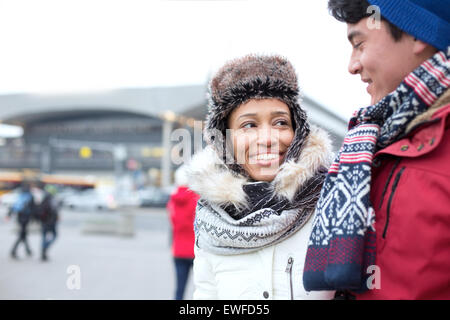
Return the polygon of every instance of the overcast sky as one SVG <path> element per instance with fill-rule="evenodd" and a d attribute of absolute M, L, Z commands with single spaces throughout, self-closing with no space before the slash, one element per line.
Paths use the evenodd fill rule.
<path fill-rule="evenodd" d="M 237 0 L 222 1 L 216 0 L 178 1 L 166 0 L 0 0 L 0 94 L 19 93 L 59 93 L 141 87 L 204 84 L 212 73 L 229 59 L 251 53 L 280 54 L 288 58 L 296 69 L 303 92 L 348 120 L 352 111 L 369 104 L 369 98 L 359 76 L 352 76 L 346 71 L 351 47 L 346 40 L 346 25 L 334 20 L 327 12 L 327 0 L 293 0 L 289 1 Z"/>

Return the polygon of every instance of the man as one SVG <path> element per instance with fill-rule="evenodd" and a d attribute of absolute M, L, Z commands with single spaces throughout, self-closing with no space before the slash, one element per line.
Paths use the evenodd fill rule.
<path fill-rule="evenodd" d="M 371 106 L 359 110 L 350 121 L 348 133 L 338 156 L 330 168 L 317 207 L 317 212 L 307 254 L 303 279 L 306 290 L 339 290 L 360 299 L 450 299 L 450 90 L 450 0 L 329 0 L 329 10 L 336 19 L 347 23 L 347 37 L 353 48 L 348 72 L 361 77 L 371 98 Z"/>
<path fill-rule="evenodd" d="M 8 218 L 14 214 L 18 215 L 17 216 L 17 220 L 19 228 L 19 233 L 18 238 L 14 244 L 11 252 L 11 256 L 14 260 L 18 258 L 17 254 L 17 250 L 20 243 L 24 243 L 27 255 L 31 257 L 32 252 L 28 243 L 27 238 L 27 233 L 28 225 L 33 216 L 35 208 L 34 200 L 32 194 L 31 194 L 29 185 L 27 183 L 23 183 L 20 194 L 8 213 Z"/>
<path fill-rule="evenodd" d="M 55 202 L 54 196 L 56 192 L 55 188 L 49 185 L 44 188 L 44 193 L 43 198 L 39 207 L 39 216 L 41 221 L 42 227 L 42 242 L 41 261 L 47 261 L 48 259 L 47 253 L 50 246 L 55 240 L 57 236 L 56 226 L 58 221 L 58 208 Z"/>

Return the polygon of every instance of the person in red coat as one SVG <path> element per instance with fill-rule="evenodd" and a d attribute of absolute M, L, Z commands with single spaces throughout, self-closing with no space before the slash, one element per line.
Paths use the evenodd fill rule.
<path fill-rule="evenodd" d="M 177 187 L 175 191 L 170 197 L 167 207 L 170 217 L 172 229 L 172 256 L 173 254 L 176 273 L 176 288 L 175 299 L 179 301 L 183 299 L 185 289 L 188 277 L 193 264 L 194 256 L 194 244 L 195 240 L 194 227 L 195 210 L 199 196 L 195 193 L 186 187 L 187 183 L 182 165 L 175 173 L 175 180 Z"/>

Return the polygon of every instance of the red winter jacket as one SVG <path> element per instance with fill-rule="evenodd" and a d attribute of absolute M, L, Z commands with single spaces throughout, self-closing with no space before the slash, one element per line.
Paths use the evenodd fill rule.
<path fill-rule="evenodd" d="M 173 240 L 172 245 L 172 253 L 174 257 L 181 258 L 194 258 L 194 241 L 195 243 L 194 226 L 195 210 L 199 196 L 195 193 L 186 187 L 181 186 L 171 196 L 167 206 L 169 212 L 172 225 Z"/>
<path fill-rule="evenodd" d="M 432 108 L 429 116 L 409 132 L 406 137 L 375 154 L 372 172 L 371 200 L 376 213 L 377 249 L 376 263 L 380 272 L 380 289 L 371 289 L 363 294 L 357 295 L 357 299 L 450 299 L 450 93 L 448 89 L 444 96 Z"/>

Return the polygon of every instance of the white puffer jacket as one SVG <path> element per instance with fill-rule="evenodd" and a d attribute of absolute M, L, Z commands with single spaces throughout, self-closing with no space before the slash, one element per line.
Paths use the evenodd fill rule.
<path fill-rule="evenodd" d="M 237 255 L 215 255 L 207 252 L 197 247 L 195 249 L 194 272 L 194 279 L 195 289 L 193 298 L 203 300 L 211 299 L 218 300 L 240 300 L 281 299 L 286 300 L 293 299 L 297 300 L 316 299 L 332 299 L 335 291 L 316 291 L 306 292 L 303 286 L 302 277 L 308 241 L 313 219 L 311 218 L 303 228 L 281 243 L 260 250 L 255 252 Z"/>
<path fill-rule="evenodd" d="M 307 223 L 298 231 L 281 242 L 254 252 L 232 255 L 222 255 L 214 254 L 195 246 L 194 273 L 194 299 L 234 300 L 239 299 L 251 300 L 268 299 L 332 299 L 335 291 L 327 291 L 305 292 L 303 285 L 302 277 L 308 242 L 314 217 L 310 217 Z M 238 178 L 234 175 L 218 171 L 211 149 L 206 149 L 193 159 L 187 169 L 190 180 L 189 187 L 200 195 L 203 199 L 216 203 L 239 203 L 246 201 L 242 186 L 246 181 Z M 290 199 L 295 195 L 295 191 L 314 174 L 319 166 L 328 166 L 331 158 L 331 147 L 327 134 L 319 128 L 312 127 L 308 140 L 297 163 L 285 163 L 283 173 L 278 175 L 273 182 L 278 193 Z"/>

